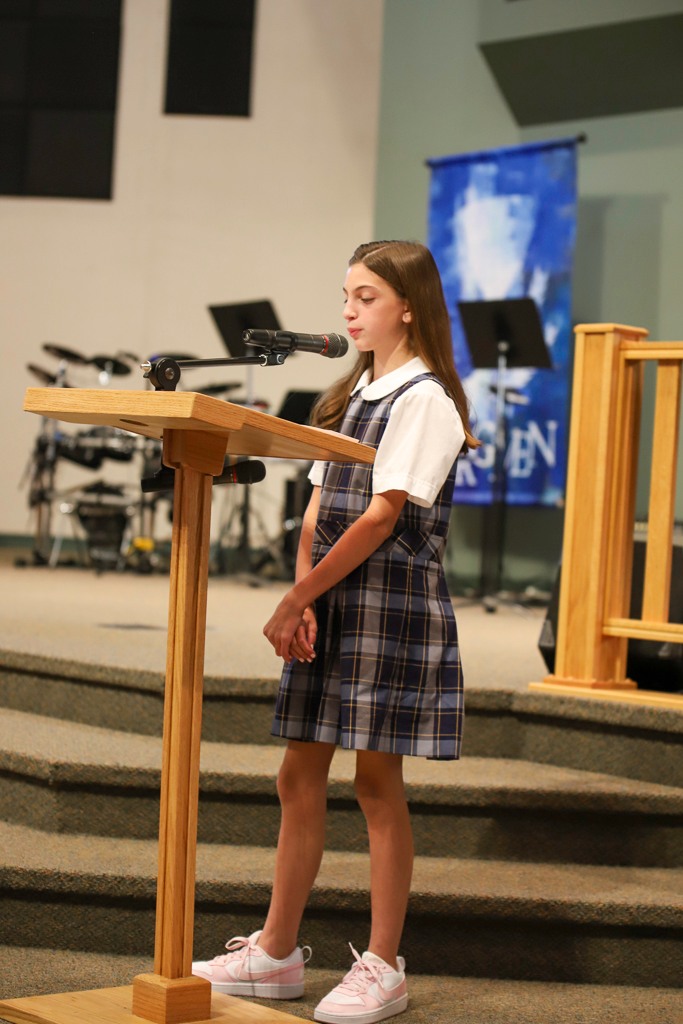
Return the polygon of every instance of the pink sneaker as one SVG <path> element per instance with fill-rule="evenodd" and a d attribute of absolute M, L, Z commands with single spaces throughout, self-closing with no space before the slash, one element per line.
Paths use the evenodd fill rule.
<path fill-rule="evenodd" d="M 407 1009 L 408 999 L 405 975 L 405 960 L 398 958 L 399 971 L 394 970 L 390 965 L 370 952 L 365 952 L 361 958 L 351 945 L 356 962 L 341 982 L 319 1003 L 314 1012 L 314 1020 L 326 1024 L 375 1024 Z"/>
<path fill-rule="evenodd" d="M 192 974 L 208 980 L 215 991 L 231 995 L 238 995 L 277 999 L 290 999 L 301 997 L 304 992 L 304 965 L 311 957 L 311 947 L 298 947 L 284 960 L 273 959 L 256 943 L 262 931 L 257 931 L 249 937 L 235 937 L 226 943 L 227 954 L 220 955 L 208 962 L 195 962 L 192 966 Z"/>

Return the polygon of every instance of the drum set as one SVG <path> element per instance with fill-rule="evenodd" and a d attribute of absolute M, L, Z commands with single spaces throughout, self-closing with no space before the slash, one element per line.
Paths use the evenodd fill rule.
<path fill-rule="evenodd" d="M 96 426 L 70 433 L 64 431 L 61 424 L 43 417 L 24 476 L 28 484 L 28 504 L 35 518 L 32 564 L 40 565 L 74 564 L 59 562 L 68 520 L 72 524 L 79 564 L 89 565 L 97 570 L 132 567 L 142 571 L 153 571 L 160 557 L 154 537 L 157 503 L 171 496 L 165 493 L 146 496 L 140 493 L 139 478 L 155 472 L 161 464 L 161 441 L 131 434 L 113 427 Z M 74 372 L 96 373 L 100 387 L 108 387 L 115 378 L 131 374 L 140 357 L 128 352 L 88 357 L 78 351 L 47 341 L 41 348 L 58 362 L 54 372 L 32 363 L 25 367 L 43 387 L 73 387 L 69 377 Z M 68 465 L 75 465 L 94 474 L 102 472 L 106 475 L 67 487 L 58 487 L 59 470 Z M 107 470 L 116 464 L 130 464 L 138 479 L 137 483 L 107 481 Z"/>
<path fill-rule="evenodd" d="M 160 505 L 166 503 L 166 522 L 172 519 L 173 490 L 146 491 L 139 483 L 155 476 L 161 468 L 161 440 L 142 437 L 110 426 L 95 426 L 67 433 L 59 422 L 43 418 L 22 481 L 28 484 L 28 502 L 35 524 L 31 565 L 51 566 L 74 564 L 100 571 L 130 569 L 140 572 L 167 571 L 170 545 L 157 538 Z M 25 367 L 43 387 L 73 387 L 75 378 L 96 374 L 99 387 L 109 387 L 114 379 L 128 375 L 141 366 L 139 356 L 129 352 L 88 357 L 75 350 L 47 341 L 41 349 L 58 362 L 53 372 L 31 362 Z M 237 550 L 250 565 L 254 561 L 249 534 L 249 521 L 259 517 L 249 505 L 248 486 L 229 505 L 221 521 L 213 559 L 215 572 L 229 571 L 225 553 L 226 545 L 236 544 Z M 240 404 L 246 401 L 233 393 L 244 386 L 239 382 L 225 382 L 195 388 L 201 393 Z M 89 474 L 87 481 L 63 487 L 68 467 L 78 466 Z M 66 547 L 76 548 L 76 561 L 62 552 L 70 526 L 73 539 Z M 291 562 L 291 553 L 284 544 L 292 527 L 275 547 Z M 268 402 L 250 399 L 249 405 L 268 412 Z M 193 355 L 164 353 L 174 360 L 194 359 Z M 123 471 L 131 479 L 122 482 L 112 479 Z"/>

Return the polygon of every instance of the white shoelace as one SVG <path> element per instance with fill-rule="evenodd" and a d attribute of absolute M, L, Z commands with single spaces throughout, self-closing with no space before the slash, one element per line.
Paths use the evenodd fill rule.
<path fill-rule="evenodd" d="M 228 951 L 226 954 L 222 954 L 213 959 L 210 963 L 219 966 L 224 966 L 228 961 L 242 960 L 246 960 L 250 953 L 259 950 L 257 943 L 252 941 L 252 937 L 237 936 L 226 942 L 225 947 Z M 312 950 L 310 946 L 303 946 L 302 951 L 304 964 L 310 960 L 312 955 Z"/>
<path fill-rule="evenodd" d="M 354 947 L 349 943 L 352 952 L 356 962 L 336 989 L 349 994 L 365 994 L 375 981 L 384 992 L 381 968 L 370 961 L 363 960 Z"/>
<path fill-rule="evenodd" d="M 225 954 L 222 954 L 214 958 L 211 963 L 217 965 L 225 965 L 228 961 L 245 958 L 252 951 L 256 949 L 256 944 L 250 941 L 250 937 L 237 936 L 228 941 L 224 947 L 229 951 Z"/>

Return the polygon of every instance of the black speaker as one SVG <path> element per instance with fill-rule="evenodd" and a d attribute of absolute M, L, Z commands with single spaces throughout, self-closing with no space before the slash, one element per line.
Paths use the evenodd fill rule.
<path fill-rule="evenodd" d="M 673 693 L 683 693 L 683 644 L 660 641 L 629 639 L 627 647 L 627 676 L 638 684 L 639 689 Z M 558 568 L 551 598 L 541 632 L 538 646 L 549 672 L 554 673 L 561 567 Z M 683 548 L 677 540 L 673 547 L 672 575 L 669 619 L 671 623 L 683 623 Z M 646 542 L 637 538 L 634 543 L 634 549 L 630 614 L 632 618 L 640 618 L 642 603 Z"/>

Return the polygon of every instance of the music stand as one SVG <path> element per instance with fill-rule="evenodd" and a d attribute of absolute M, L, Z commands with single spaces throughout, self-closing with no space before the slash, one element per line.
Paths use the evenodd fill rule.
<path fill-rule="evenodd" d="M 495 612 L 500 599 L 507 499 L 507 475 L 505 465 L 507 434 L 506 403 L 520 400 L 518 393 L 505 387 L 506 370 L 515 368 L 553 369 L 536 302 L 528 297 L 514 299 L 466 301 L 457 303 L 473 366 L 477 369 L 493 369 L 497 371 L 495 389 L 496 401 L 495 412 L 494 465 L 491 477 L 491 503 L 484 514 L 480 584 L 480 596 L 485 610 Z"/>
<path fill-rule="evenodd" d="M 305 425 L 309 425 L 312 408 L 321 392 L 313 391 L 291 390 L 286 393 L 281 406 L 277 414 L 278 418 Z"/>
<path fill-rule="evenodd" d="M 243 333 L 250 328 L 281 331 L 281 325 L 271 301 L 263 299 L 244 302 L 209 306 L 208 308 L 226 349 L 231 357 L 237 358 L 253 354 L 253 349 L 247 347 L 242 337 Z M 238 543 L 235 553 L 234 571 L 253 572 L 253 562 L 249 534 L 249 524 L 252 513 L 250 487 L 245 485 L 242 489 L 242 502 L 239 510 L 240 520 L 240 530 Z M 248 365 L 246 377 L 246 404 L 248 408 L 254 408 L 253 367 Z M 222 572 L 226 571 L 226 561 L 223 557 L 220 537 L 217 547 L 217 571 Z"/>
<path fill-rule="evenodd" d="M 269 300 L 255 300 L 247 302 L 219 305 L 212 305 L 208 307 L 217 329 L 229 354 L 233 357 L 239 357 L 253 353 L 253 349 L 247 347 L 242 338 L 243 333 L 251 328 L 279 331 L 282 327 L 272 304 Z"/>

